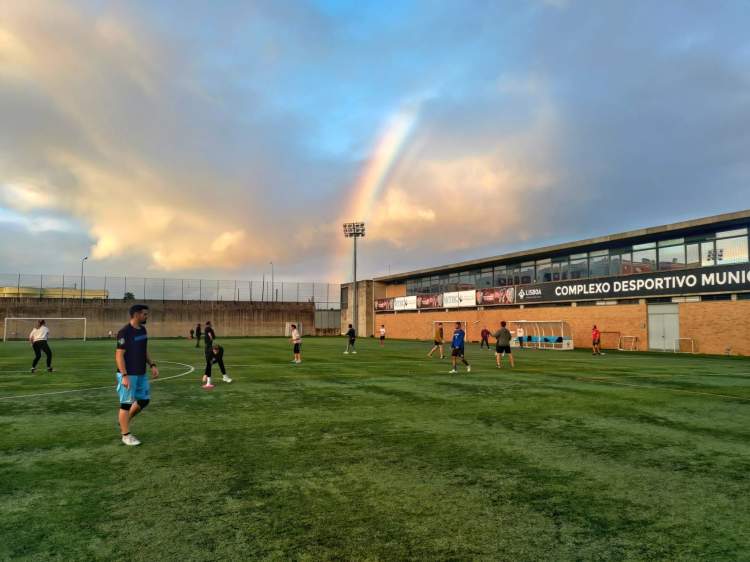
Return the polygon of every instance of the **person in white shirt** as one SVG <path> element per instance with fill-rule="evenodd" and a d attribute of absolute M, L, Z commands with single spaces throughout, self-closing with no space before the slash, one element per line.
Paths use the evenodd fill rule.
<path fill-rule="evenodd" d="M 379 328 L 380 338 L 380 345 L 384 347 L 384 343 L 386 335 L 386 329 L 384 325 L 381 325 L 380 330 Z"/>
<path fill-rule="evenodd" d="M 301 363 L 301 345 L 302 341 L 300 333 L 296 325 L 292 323 L 291 328 L 291 342 L 293 345 L 294 360 L 292 362 L 296 364 Z"/>
<path fill-rule="evenodd" d="M 32 365 L 31 371 L 32 373 L 36 371 L 36 367 L 41 357 L 42 350 L 46 356 L 47 371 L 52 373 L 52 352 L 48 344 L 49 330 L 46 325 L 45 320 L 39 320 L 36 328 L 31 331 L 29 335 L 29 342 L 31 343 L 35 356 Z"/>

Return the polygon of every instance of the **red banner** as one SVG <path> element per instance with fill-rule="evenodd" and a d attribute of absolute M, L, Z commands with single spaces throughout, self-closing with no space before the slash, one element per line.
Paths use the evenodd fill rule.
<path fill-rule="evenodd" d="M 442 308 L 443 306 L 443 297 L 442 293 L 438 294 L 422 295 L 417 295 L 417 309 Z"/>
<path fill-rule="evenodd" d="M 515 292 L 514 287 L 506 287 L 502 288 L 478 289 L 476 299 L 478 305 L 493 305 L 514 304 L 515 300 Z"/>
<path fill-rule="evenodd" d="M 394 298 L 382 298 L 375 300 L 375 311 L 394 311 Z"/>

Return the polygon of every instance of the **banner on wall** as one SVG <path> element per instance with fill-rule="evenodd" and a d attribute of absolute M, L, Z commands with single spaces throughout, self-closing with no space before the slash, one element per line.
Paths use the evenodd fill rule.
<path fill-rule="evenodd" d="M 450 308 L 471 307 L 476 306 L 476 290 L 470 290 L 468 291 L 463 291 L 443 293 L 443 306 L 446 308 Z"/>
<path fill-rule="evenodd" d="M 405 297 L 396 297 L 394 300 L 394 311 L 417 310 L 417 296 L 407 296 Z"/>
<path fill-rule="evenodd" d="M 417 295 L 417 309 L 426 309 L 443 308 L 443 294 L 431 294 L 429 295 Z"/>
<path fill-rule="evenodd" d="M 476 291 L 476 301 L 477 305 L 495 305 L 514 304 L 515 300 L 515 291 L 514 287 L 504 287 L 502 288 L 497 288 L 481 289 Z"/>
<path fill-rule="evenodd" d="M 381 298 L 375 300 L 375 311 L 394 311 L 394 298 Z"/>

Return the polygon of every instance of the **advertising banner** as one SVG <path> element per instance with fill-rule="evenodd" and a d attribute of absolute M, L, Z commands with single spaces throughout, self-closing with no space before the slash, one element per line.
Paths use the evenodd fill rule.
<path fill-rule="evenodd" d="M 750 263 L 686 270 L 654 272 L 624 276 L 582 280 L 575 280 L 529 285 L 518 286 L 516 292 L 516 303 L 551 302 L 661 296 L 677 296 L 715 292 L 750 291 Z"/>
<path fill-rule="evenodd" d="M 476 291 L 476 305 L 493 305 L 514 304 L 515 300 L 515 291 L 514 287 L 505 287 L 501 288 L 480 289 Z"/>
<path fill-rule="evenodd" d="M 450 308 L 469 307 L 476 306 L 476 290 L 470 290 L 468 291 L 464 291 L 443 293 L 443 306 L 446 308 Z"/>
<path fill-rule="evenodd" d="M 417 296 L 408 296 L 406 297 L 396 297 L 394 300 L 394 311 L 417 310 Z"/>
<path fill-rule="evenodd" d="M 394 298 L 382 298 L 375 300 L 375 311 L 394 311 Z"/>
<path fill-rule="evenodd" d="M 443 308 L 443 294 L 431 294 L 429 295 L 417 295 L 417 309 L 426 309 Z"/>

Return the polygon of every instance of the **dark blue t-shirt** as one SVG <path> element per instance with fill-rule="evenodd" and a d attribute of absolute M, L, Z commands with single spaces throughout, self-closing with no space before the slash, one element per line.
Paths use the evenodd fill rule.
<path fill-rule="evenodd" d="M 459 328 L 455 330 L 453 335 L 452 342 L 452 348 L 464 348 L 465 334 L 464 330 Z"/>
<path fill-rule="evenodd" d="M 125 350 L 125 364 L 128 375 L 142 375 L 146 373 L 146 362 L 148 335 L 143 325 L 138 330 L 128 323 L 117 333 L 117 349 Z"/>

